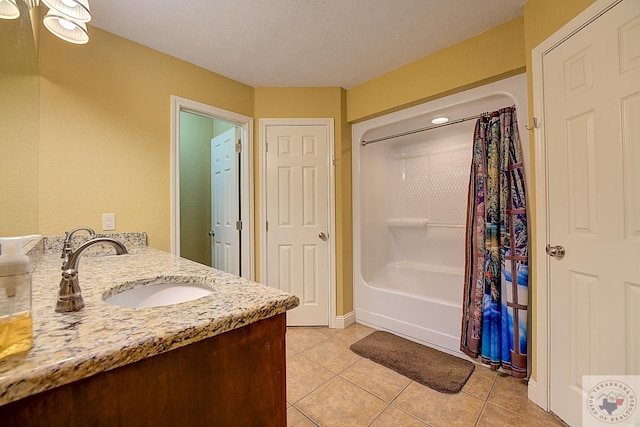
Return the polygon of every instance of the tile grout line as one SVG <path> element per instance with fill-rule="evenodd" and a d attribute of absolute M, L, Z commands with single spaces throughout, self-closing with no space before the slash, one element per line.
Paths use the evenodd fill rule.
<path fill-rule="evenodd" d="M 309 416 L 294 405 L 291 405 L 291 407 L 292 407 L 298 411 L 301 415 L 315 426 L 319 426 L 319 424 Z M 287 419 L 287 423 L 289 422 Z"/>
<path fill-rule="evenodd" d="M 375 394 L 369 390 L 359 385 L 344 377 L 340 374 L 335 374 L 342 379 L 357 387 L 366 392 L 372 396 L 377 398 L 381 400 L 386 403 L 385 408 L 368 424 L 370 425 L 374 422 L 390 407 L 392 407 L 397 410 L 429 426 L 432 426 L 428 422 L 407 411 L 400 408 L 392 404 L 398 399 L 398 398 L 411 384 L 416 382 L 414 380 L 408 379 L 410 380 L 392 399 L 388 402 L 383 398 Z M 345 368 L 342 372 L 346 371 L 349 368 Z"/>
<path fill-rule="evenodd" d="M 313 419 L 300 408 L 295 405 L 337 377 L 357 387 L 371 396 L 377 398 L 385 403 L 385 407 L 376 416 L 369 425 L 374 422 L 390 407 L 392 407 L 428 426 L 432 425 L 426 421 L 402 409 L 397 407 L 393 404 L 404 391 L 415 381 L 411 380 L 400 390 L 390 402 L 359 385 L 342 376 L 344 372 L 364 358 L 361 357 L 348 366 L 344 368 L 337 373 L 317 362 L 307 357 L 305 353 L 309 350 L 330 340 L 336 340 L 352 344 L 362 338 L 351 339 L 347 342 L 336 334 L 332 336 L 324 334 L 326 338 L 307 347 L 296 354 L 319 366 L 331 373 L 332 377 L 327 380 L 311 391 L 303 396 L 294 403 L 289 402 L 291 406 L 297 410 L 313 423 L 317 425 Z M 495 379 L 491 389 L 495 383 Z M 484 408 L 485 400 L 482 408 Z"/>
<path fill-rule="evenodd" d="M 399 392 L 389 404 L 389 406 L 393 406 L 393 408 L 421 422 L 430 427 L 432 426 L 432 424 L 413 414 L 405 410 L 394 405 L 393 404 L 400 396 L 405 391 L 414 383 L 418 384 L 420 384 L 415 381 L 410 379 L 409 383 Z"/>
<path fill-rule="evenodd" d="M 367 427 L 372 425 L 375 421 L 379 419 L 382 414 L 390 407 L 390 403 L 384 402 L 388 404 L 374 417 L 374 418 L 371 422 L 367 424 Z"/>
<path fill-rule="evenodd" d="M 318 330 L 323 336 L 316 335 L 311 337 L 313 338 L 323 338 L 319 341 L 314 343 L 314 339 L 309 340 L 313 343 L 299 352 L 290 351 L 290 355 L 303 358 L 304 363 L 310 362 L 322 368 L 326 371 L 330 373 L 330 377 L 324 381 L 311 391 L 307 393 L 294 403 L 288 402 L 296 411 L 300 412 L 303 417 L 315 426 L 320 425 L 316 421 L 304 412 L 297 406 L 300 402 L 337 377 L 343 380 L 365 392 L 369 395 L 382 401 L 384 404 L 381 410 L 373 419 L 369 424 L 375 423 L 386 412 L 388 412 L 392 406 L 394 411 L 398 411 L 428 426 L 432 426 L 428 422 L 394 405 L 399 398 L 414 381 L 412 380 L 406 385 L 388 402 L 371 391 L 355 383 L 343 376 L 347 370 L 363 359 L 362 357 L 337 372 L 325 367 L 321 362 L 317 362 L 309 358 L 305 353 L 315 347 L 321 345 L 329 340 L 346 344 L 356 342 L 360 333 L 352 334 L 342 334 L 339 332 L 329 334 Z M 502 383 L 498 384 L 501 376 L 499 371 L 491 380 L 490 378 L 491 383 L 485 396 L 477 395 L 467 391 L 461 390 L 465 395 L 476 398 L 482 402 L 473 426 L 480 426 L 482 418 L 488 422 L 496 416 L 490 414 L 486 417 L 484 412 L 488 410 L 488 404 L 492 403 L 493 408 L 498 408 L 516 416 L 522 421 L 526 422 L 535 420 L 534 415 L 532 415 L 516 412 L 511 408 L 502 406 L 503 400 L 499 399 L 496 401 L 494 396 L 492 402 L 489 401 L 495 393 L 502 396 L 500 392 Z M 481 368 L 486 369 L 486 365 L 476 363 L 476 368 Z M 300 342 L 304 342 L 304 337 L 302 334 Z"/>
<path fill-rule="evenodd" d="M 490 396 L 497 382 L 498 376 L 499 375 L 495 375 L 495 376 L 492 383 L 488 393 L 487 394 L 484 400 L 482 405 L 475 422 L 473 427 L 477 427 L 481 419 L 488 402 Z"/>
<path fill-rule="evenodd" d="M 339 376 L 342 379 L 351 383 L 351 382 L 341 376 L 340 374 L 363 358 L 361 357 L 356 361 L 343 369 L 338 373 L 337 373 L 317 362 L 307 357 L 304 353 L 310 349 L 325 342 L 329 340 L 334 339 L 334 336 L 330 337 L 325 334 L 327 338 L 319 342 L 312 345 L 297 353 L 297 355 L 304 358 L 309 362 L 317 365 L 332 374 L 330 378 L 323 382 L 315 388 L 297 400 L 295 403 L 289 402 L 288 403 L 302 414 L 308 419 L 316 425 L 318 425 L 313 418 L 312 418 L 296 405 L 301 401 L 328 383 L 334 379 Z M 370 394 L 378 398 L 378 397 L 367 391 Z"/>
<path fill-rule="evenodd" d="M 320 367 L 328 372 L 332 374 L 332 377 L 325 381 L 320 384 L 315 388 L 301 397 L 294 403 L 288 401 L 292 407 L 293 406 L 294 406 L 299 402 L 305 398 L 325 385 L 333 379 L 335 378 L 336 374 L 332 371 L 310 359 L 303 354 L 301 352 L 299 355 L 304 358 L 309 362 L 319 366 Z M 296 407 L 301 413 L 301 409 Z"/>

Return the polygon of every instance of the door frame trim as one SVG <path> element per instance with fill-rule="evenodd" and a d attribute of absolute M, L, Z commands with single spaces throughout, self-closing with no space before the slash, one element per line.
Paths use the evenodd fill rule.
<path fill-rule="evenodd" d="M 180 112 L 182 111 L 232 123 L 242 128 L 241 176 L 240 195 L 241 208 L 240 216 L 243 226 L 241 237 L 241 253 L 242 277 L 251 280 L 255 279 L 254 214 L 253 147 L 253 118 L 243 115 L 177 96 L 171 95 L 171 187 L 171 253 L 180 257 L 180 178 L 179 161 L 180 125 Z"/>
<path fill-rule="evenodd" d="M 536 370 L 536 381 L 529 381 L 528 398 L 548 412 L 550 406 L 550 380 L 551 368 L 550 363 L 551 349 L 550 336 L 549 263 L 549 258 L 546 254 L 545 247 L 549 240 L 548 180 L 547 159 L 547 146 L 544 109 L 543 72 L 543 57 L 556 47 L 623 0 L 597 0 L 532 50 L 533 117 L 537 117 L 539 126 L 534 133 L 535 161 L 535 183 L 536 207 L 535 236 L 536 242 L 535 259 L 536 286 L 535 290 L 536 302 L 536 346 L 535 350 Z"/>
<path fill-rule="evenodd" d="M 336 320 L 336 300 L 337 296 L 336 267 L 335 198 L 335 147 L 334 118 L 260 118 L 259 123 L 259 169 L 258 174 L 260 181 L 260 194 L 259 198 L 260 210 L 260 219 L 259 223 L 260 235 L 260 279 L 266 277 L 265 273 L 267 269 L 266 257 L 261 255 L 267 253 L 267 242 L 265 226 L 267 214 L 266 197 L 266 141 L 267 127 L 272 126 L 325 126 L 327 133 L 327 149 L 328 201 L 329 263 L 330 272 L 329 277 L 329 301 L 328 324 L 329 328 L 335 328 Z"/>

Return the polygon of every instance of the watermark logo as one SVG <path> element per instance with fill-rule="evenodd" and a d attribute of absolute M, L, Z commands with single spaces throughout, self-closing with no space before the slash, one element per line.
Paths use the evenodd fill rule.
<path fill-rule="evenodd" d="M 636 411 L 638 404 L 638 398 L 640 391 L 640 376 L 583 376 L 583 386 L 586 393 L 583 409 L 583 425 L 588 426 L 613 425 L 640 425 L 640 411 Z"/>

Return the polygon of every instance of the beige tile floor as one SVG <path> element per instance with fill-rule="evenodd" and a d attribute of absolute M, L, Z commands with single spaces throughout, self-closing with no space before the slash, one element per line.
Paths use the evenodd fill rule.
<path fill-rule="evenodd" d="M 291 327 L 287 329 L 287 380 L 288 426 L 370 426 L 375 427 L 394 426 L 567 426 L 552 414 L 546 413 L 527 399 L 527 387 L 525 382 L 478 365 L 460 394 L 443 394 L 435 391 L 355 354 L 348 347 L 374 330 L 358 323 L 342 330 L 323 328 Z"/>

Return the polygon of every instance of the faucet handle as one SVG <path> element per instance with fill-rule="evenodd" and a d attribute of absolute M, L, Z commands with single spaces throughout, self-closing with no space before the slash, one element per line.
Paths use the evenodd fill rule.
<path fill-rule="evenodd" d="M 75 228 L 70 231 L 65 232 L 65 239 L 63 245 L 61 257 L 66 260 L 73 251 L 71 241 L 74 234 L 79 231 L 87 231 L 90 236 L 95 236 L 95 232 L 92 228 L 83 226 Z"/>
<path fill-rule="evenodd" d="M 61 258 L 68 258 L 68 256 L 72 251 L 72 249 L 70 239 L 70 232 L 66 231 L 68 232 L 65 232 L 65 238 L 63 244 L 61 256 Z"/>

